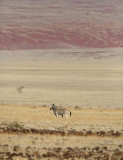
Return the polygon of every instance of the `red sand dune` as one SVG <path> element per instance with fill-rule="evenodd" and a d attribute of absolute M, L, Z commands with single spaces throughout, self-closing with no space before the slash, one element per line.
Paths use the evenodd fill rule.
<path fill-rule="evenodd" d="M 112 0 L 112 2 L 103 0 L 103 2 L 93 1 L 88 0 L 88 1 L 83 0 L 81 1 L 70 0 L 66 1 L 55 1 L 51 2 L 47 0 L 45 2 L 36 0 L 37 1 L 22 0 L 22 3 L 16 2 L 16 1 L 10 4 L 8 0 L 0 2 L 0 12 L 1 16 L 0 23 L 0 50 L 11 49 L 43 49 L 66 48 L 76 48 L 91 47 L 95 48 L 118 47 L 123 47 L 123 23 L 121 14 L 123 13 L 121 7 L 123 3 L 119 0 Z"/>

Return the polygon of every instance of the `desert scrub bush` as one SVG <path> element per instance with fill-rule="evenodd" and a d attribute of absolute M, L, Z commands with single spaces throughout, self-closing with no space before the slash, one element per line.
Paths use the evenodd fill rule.
<path fill-rule="evenodd" d="M 13 129 L 18 128 L 20 129 L 24 127 L 25 126 L 21 123 L 23 122 L 14 121 L 12 122 L 7 124 L 7 128 L 12 128 L 10 129 L 15 128 Z"/>
<path fill-rule="evenodd" d="M 22 93 L 22 92 L 24 88 L 24 86 L 21 86 L 17 87 L 17 89 L 18 93 Z"/>

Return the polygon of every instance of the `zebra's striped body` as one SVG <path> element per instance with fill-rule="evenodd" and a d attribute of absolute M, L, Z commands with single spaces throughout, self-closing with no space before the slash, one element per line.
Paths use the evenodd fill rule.
<path fill-rule="evenodd" d="M 68 113 L 69 113 L 71 117 L 71 111 L 67 110 L 68 109 L 58 107 L 53 104 L 51 108 L 50 109 L 51 111 L 52 109 L 56 117 L 59 115 L 61 115 L 63 118 L 63 115 L 65 115 L 67 119 L 68 117 Z"/>

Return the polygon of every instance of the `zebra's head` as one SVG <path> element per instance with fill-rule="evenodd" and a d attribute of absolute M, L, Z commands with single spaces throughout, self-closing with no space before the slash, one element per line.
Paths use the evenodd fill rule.
<path fill-rule="evenodd" d="M 50 109 L 51 110 L 52 110 L 57 107 L 55 105 L 54 103 Z"/>

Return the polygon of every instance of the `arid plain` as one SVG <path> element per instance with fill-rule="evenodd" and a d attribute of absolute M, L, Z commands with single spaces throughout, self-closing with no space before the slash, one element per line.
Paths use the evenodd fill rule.
<path fill-rule="evenodd" d="M 1 126 L 0 130 L 1 158 L 8 159 L 69 159 L 67 158 L 76 159 L 121 159 L 123 156 L 123 106 L 123 65 L 122 48 L 114 48 L 110 49 L 77 49 L 53 50 L 13 51 L 0 51 L 1 60 L 0 67 L 0 118 Z M 64 117 L 60 117 L 56 118 L 54 114 L 49 110 L 52 104 L 53 103 L 65 107 L 72 111 L 72 115 L 68 120 Z"/>
<path fill-rule="evenodd" d="M 93 1 L 59 0 L 33 1 L 29 0 L 15 1 L 10 2 L 7 0 L 0 2 L 0 160 L 29 160 L 52 159 L 60 159 L 115 160 L 123 160 L 123 47 L 123 15 L 122 8 L 123 2 L 120 0 L 104 0 L 100 2 L 95 0 Z M 72 116 L 67 119 L 60 116 L 56 118 L 52 111 L 49 110 L 53 103 L 59 106 L 65 107 L 72 111 Z"/>
<path fill-rule="evenodd" d="M 27 51 L 23 50 L 19 51 L 0 51 L 0 59 L 1 57 L 0 66 L 1 66 L 0 71 L 0 88 L 1 86 L 0 95 L 0 103 L 3 104 L 26 105 L 50 105 L 55 102 L 58 105 L 63 105 L 69 107 L 74 107 L 76 106 L 86 108 L 111 108 L 122 109 L 123 103 L 123 62 L 123 55 L 122 57 L 123 49 L 121 48 L 117 49 L 115 48 L 109 49 L 71 49 L 41 50 L 37 50 Z"/>

